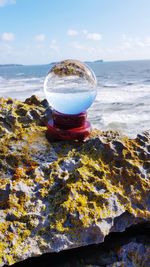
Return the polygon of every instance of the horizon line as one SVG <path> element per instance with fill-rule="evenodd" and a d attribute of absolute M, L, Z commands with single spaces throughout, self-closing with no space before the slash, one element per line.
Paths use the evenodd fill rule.
<path fill-rule="evenodd" d="M 113 63 L 118 62 L 122 62 L 137 61 L 149 61 L 150 59 L 129 59 L 123 60 L 125 59 L 117 60 L 106 60 L 102 59 L 88 60 L 82 60 L 84 61 L 77 59 L 75 59 L 80 61 L 83 62 L 93 63 L 97 61 L 101 61 L 101 63 L 106 63 L 113 62 L 111 63 L 115 62 Z M 35 64 L 34 63 L 32 64 L 15 63 L 4 63 L 0 64 L 0 66 L 15 65 L 20 65 L 20 67 L 23 66 L 36 66 L 49 65 L 53 63 L 55 63 L 59 62 L 59 61 L 53 61 L 49 63 L 45 63 L 39 64 L 41 63 Z M 60 62 L 62 61 L 66 59 L 61 59 L 63 60 L 60 60 Z"/>

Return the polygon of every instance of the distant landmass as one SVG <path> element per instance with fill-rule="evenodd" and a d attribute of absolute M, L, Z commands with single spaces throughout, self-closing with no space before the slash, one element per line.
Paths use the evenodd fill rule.
<path fill-rule="evenodd" d="M 10 67 L 23 66 L 22 64 L 0 64 L 0 67 Z"/>
<path fill-rule="evenodd" d="M 95 63 L 103 62 L 103 61 L 101 58 L 100 60 L 97 60 L 93 62 Z"/>
<path fill-rule="evenodd" d="M 16 67 L 25 66 L 23 64 L 0 64 L 0 67 Z M 100 63 L 104 61 L 101 59 L 100 60 L 90 61 L 85 61 L 86 64 L 95 63 Z M 59 62 L 52 62 L 48 64 L 45 65 L 54 65 Z"/>
<path fill-rule="evenodd" d="M 101 58 L 100 60 L 90 61 L 85 61 L 86 64 L 91 63 L 102 63 L 103 61 Z"/>

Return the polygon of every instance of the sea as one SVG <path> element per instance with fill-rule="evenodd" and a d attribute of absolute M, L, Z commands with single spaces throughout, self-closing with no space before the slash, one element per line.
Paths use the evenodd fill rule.
<path fill-rule="evenodd" d="M 150 60 L 142 60 L 138 61 L 101 62 L 101 61 L 87 63 L 95 73 L 98 81 L 97 90 L 97 96 L 93 105 L 89 108 L 88 113 L 89 120 L 91 121 L 93 128 L 97 128 L 103 130 L 116 130 L 133 138 L 138 134 L 146 131 L 150 131 Z M 17 99 L 24 100 L 34 94 L 38 96 L 42 99 L 45 98 L 43 87 L 44 80 L 52 64 L 47 65 L 19 66 L 0 66 L 0 97 L 11 97 Z"/>

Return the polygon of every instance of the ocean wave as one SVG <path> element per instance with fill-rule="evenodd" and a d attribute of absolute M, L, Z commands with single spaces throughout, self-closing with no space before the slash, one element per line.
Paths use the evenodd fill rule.
<path fill-rule="evenodd" d="M 106 83 L 102 84 L 102 87 L 107 88 L 116 88 L 125 87 L 136 86 L 137 85 L 137 81 L 122 81 L 120 76 L 120 82 L 118 83 L 112 83 L 114 82 L 110 83 Z M 143 83 L 144 85 L 144 82 Z"/>
<path fill-rule="evenodd" d="M 44 80 L 43 78 L 31 77 L 33 78 L 21 78 L 13 79 L 15 78 L 11 79 L 5 79 L 0 77 L 0 78 L 2 82 L 0 85 L 1 89 L 3 85 L 4 86 L 6 87 L 9 86 L 13 88 L 15 86 L 23 85 L 27 85 L 29 87 L 34 85 L 39 86 L 41 84 L 43 84 Z"/>
<path fill-rule="evenodd" d="M 39 77 L 24 77 L 22 78 L 18 77 L 17 79 L 11 78 L 13 79 L 7 79 L 7 81 L 14 83 L 14 82 L 18 83 L 19 82 L 26 82 L 24 83 L 29 82 L 31 82 L 36 81 L 34 82 L 38 81 L 36 82 L 42 81 L 45 79 L 42 77 L 43 78 Z"/>
<path fill-rule="evenodd" d="M 96 100 L 100 102 L 98 103 L 123 103 L 121 104 L 128 103 L 135 103 L 139 102 L 141 98 L 143 99 L 150 98 L 149 92 L 143 91 L 139 92 L 135 91 L 125 91 L 120 89 L 119 91 L 113 90 L 114 91 L 106 90 L 101 90 L 98 92 Z"/>
<path fill-rule="evenodd" d="M 136 136 L 137 133 L 150 129 L 150 79 L 148 74 L 141 74 L 141 70 L 138 65 L 137 69 L 129 67 L 130 69 L 125 68 L 120 70 L 120 65 L 118 65 L 118 70 L 116 64 L 122 64 L 123 63 L 115 63 L 115 67 L 114 69 L 111 64 L 107 70 L 107 63 L 104 70 L 96 69 L 98 82 L 97 92 L 98 91 L 96 100 L 88 112 L 88 116 L 93 126 L 103 130 L 117 130 L 129 135 L 130 136 Z M 0 96 L 16 98 L 22 100 L 34 94 L 35 94 L 42 98 L 45 98 L 43 88 L 44 79 L 49 67 L 46 68 L 41 66 L 39 67 L 30 66 L 25 68 L 17 69 L 13 74 L 12 68 L 8 70 L 7 76 L 10 78 L 6 79 L 5 75 L 7 74 L 0 73 Z"/>
<path fill-rule="evenodd" d="M 108 122 L 109 121 L 104 121 L 103 119 L 99 117 L 100 118 L 96 121 L 92 121 L 92 127 L 97 129 L 104 130 L 114 130 L 120 132 L 122 134 L 127 135 L 132 138 L 136 138 L 136 135 L 145 131 L 150 132 L 150 125 L 148 125 L 148 121 L 144 121 L 140 124 L 141 126 L 139 129 L 139 123 L 138 121 L 134 123 L 120 121 L 121 122 L 116 121 L 112 121 Z"/>
<path fill-rule="evenodd" d="M 23 100 L 33 94 L 39 95 L 40 96 L 44 96 L 43 89 L 43 78 L 35 77 L 22 78 L 20 75 L 20 78 L 14 79 L 16 78 L 10 79 L 2 79 L 0 85 L 0 96 L 7 97 L 17 98 L 21 100 Z"/>
<path fill-rule="evenodd" d="M 16 76 L 23 76 L 25 74 L 23 73 L 17 73 Z"/>
<path fill-rule="evenodd" d="M 107 83 L 102 85 L 104 88 L 115 88 L 119 87 L 119 84 L 110 83 Z"/>
<path fill-rule="evenodd" d="M 143 80 L 143 83 L 147 83 L 150 84 L 150 79 L 147 79 Z"/>
<path fill-rule="evenodd" d="M 132 86 L 136 84 L 136 82 L 124 82 L 122 83 L 126 86 Z"/>
<path fill-rule="evenodd" d="M 0 81 L 3 81 L 4 79 L 1 75 L 0 77 Z"/>

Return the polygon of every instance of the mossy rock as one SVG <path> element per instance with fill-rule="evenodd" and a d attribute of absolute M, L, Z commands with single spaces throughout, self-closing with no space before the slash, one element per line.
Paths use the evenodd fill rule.
<path fill-rule="evenodd" d="M 46 138 L 46 126 L 40 122 L 46 119 L 45 114 L 47 110 L 45 103 L 34 96 L 24 102 L 0 98 L 0 117 L 4 119 L 0 120 L 0 190 L 1 194 L 0 203 L 0 267 L 5 264 L 9 265 L 27 258 L 49 252 L 54 252 L 92 244 L 101 243 L 110 232 L 121 232 L 132 225 L 150 221 L 150 136 L 148 132 L 138 135 L 135 139 L 131 139 L 116 132 L 93 130 L 90 137 L 84 142 L 77 142 L 73 141 L 49 142 Z M 34 115 L 36 111 L 38 115 L 29 121 L 24 121 L 25 113 Z M 8 115 L 15 117 L 9 129 L 6 119 Z M 21 113 L 17 111 L 22 109 Z"/>

